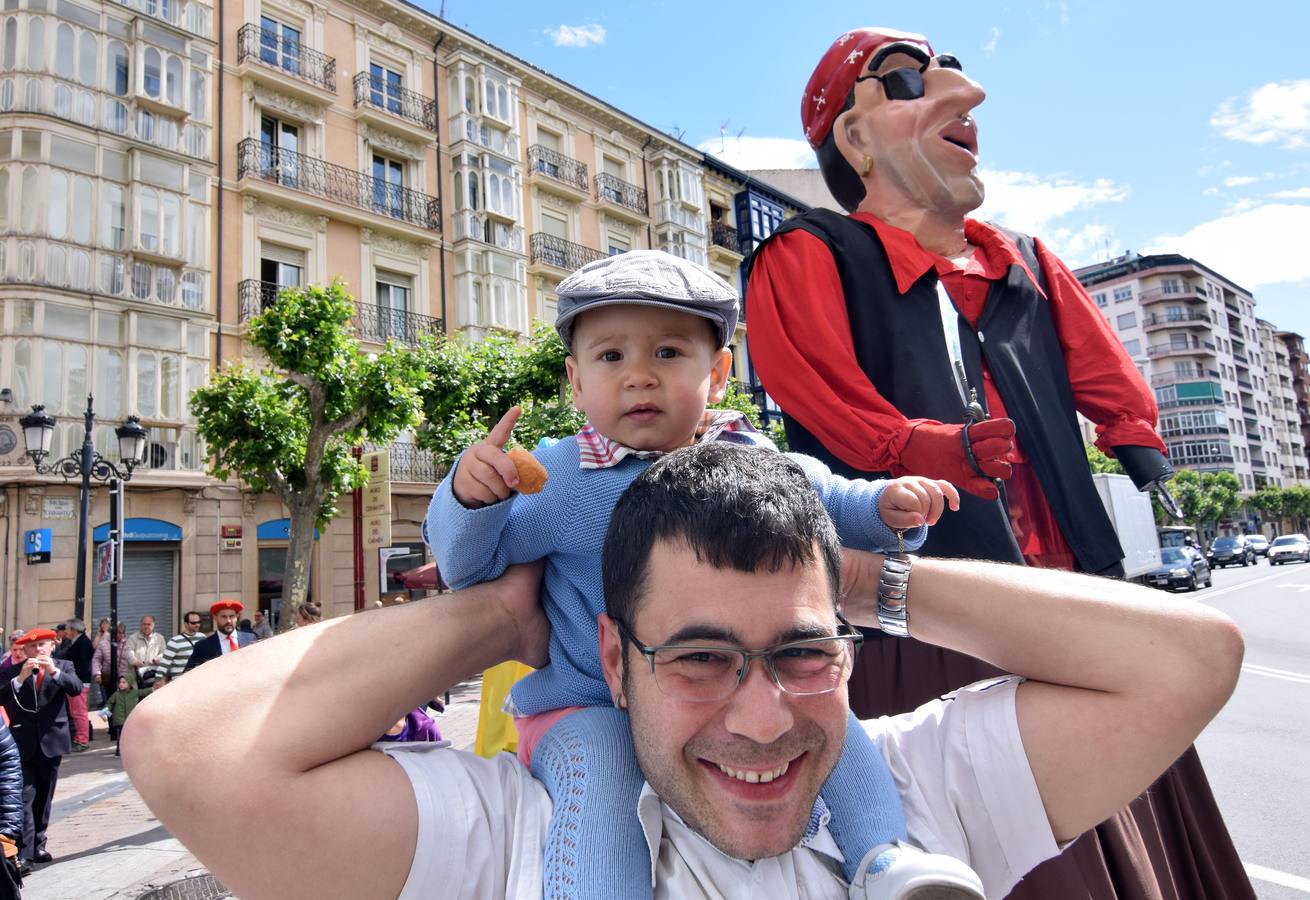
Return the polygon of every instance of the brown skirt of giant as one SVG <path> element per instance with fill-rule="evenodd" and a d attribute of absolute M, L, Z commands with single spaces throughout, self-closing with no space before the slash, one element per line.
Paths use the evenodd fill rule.
<path fill-rule="evenodd" d="M 1219 811 L 1194 746 L 1188 749 L 1159 779 L 1125 809 L 1077 839 L 1063 853 L 1032 870 L 1008 895 L 1009 900 L 1255 900 L 1255 895 Z M 869 631 L 850 683 L 851 707 L 861 719 L 904 712 L 965 685 L 1000 673 L 998 669 L 973 658 L 909 639 L 895 639 Z"/>

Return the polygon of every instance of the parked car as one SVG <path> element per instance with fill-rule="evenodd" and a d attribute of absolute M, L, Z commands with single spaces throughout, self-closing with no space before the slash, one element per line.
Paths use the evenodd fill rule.
<path fill-rule="evenodd" d="M 1270 542 L 1264 535 L 1258 534 L 1245 535 L 1258 556 L 1268 556 Z"/>
<path fill-rule="evenodd" d="M 1269 560 L 1271 565 L 1278 565 L 1295 560 L 1302 562 L 1310 562 L 1310 538 L 1300 533 L 1278 536 L 1269 547 Z"/>
<path fill-rule="evenodd" d="M 1199 586 L 1212 586 L 1212 576 L 1210 567 L 1204 558 L 1198 553 L 1189 552 L 1188 548 L 1176 547 L 1161 548 L 1162 566 L 1149 572 L 1144 578 L 1146 584 L 1164 589 L 1181 589 L 1191 591 L 1197 590 Z"/>
<path fill-rule="evenodd" d="M 1245 535 L 1230 535 L 1218 537 L 1212 542 L 1208 556 L 1208 562 L 1212 568 L 1225 567 L 1229 565 L 1237 565 L 1246 566 L 1255 564 L 1257 560 L 1255 551 Z"/>

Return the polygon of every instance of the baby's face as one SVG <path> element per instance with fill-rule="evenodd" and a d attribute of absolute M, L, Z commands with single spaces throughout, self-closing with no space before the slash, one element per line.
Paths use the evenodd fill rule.
<path fill-rule="evenodd" d="M 714 325 L 703 317 L 666 308 L 618 304 L 587 311 L 575 320 L 572 355 L 565 361 L 576 406 L 602 435 L 635 449 L 669 451 L 691 444 L 706 406 L 722 399 L 731 363 L 731 351 L 717 349 Z"/>

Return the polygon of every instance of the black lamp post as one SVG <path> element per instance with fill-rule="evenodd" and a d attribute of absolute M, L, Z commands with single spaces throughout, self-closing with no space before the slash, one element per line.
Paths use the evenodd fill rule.
<path fill-rule="evenodd" d="M 135 467 L 144 462 L 148 443 L 148 433 L 136 416 L 131 416 L 114 431 L 118 439 L 122 471 L 95 451 L 92 438 L 94 424 L 93 397 L 88 394 L 84 420 L 84 441 L 79 454 L 72 454 L 43 466 L 50 451 L 56 420 L 45 411 L 42 405 L 33 405 L 32 412 L 20 419 L 27 455 L 31 457 L 36 471 L 41 474 L 59 474 L 66 482 L 76 477 L 81 479 L 79 527 L 75 582 L 75 618 L 84 619 L 86 590 L 86 568 L 90 481 L 108 482 L 111 489 L 111 539 L 121 541 L 119 513 L 122 484 L 130 480 Z M 111 583 L 111 685 L 117 684 L 117 598 L 116 583 Z M 116 571 L 115 580 L 122 574 Z"/>

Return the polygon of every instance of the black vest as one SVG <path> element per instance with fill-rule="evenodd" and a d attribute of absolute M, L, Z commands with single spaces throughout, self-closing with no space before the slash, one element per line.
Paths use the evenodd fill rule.
<path fill-rule="evenodd" d="M 983 360 L 1016 428 L 1017 442 L 1030 461 L 1061 532 L 1083 572 L 1120 575 L 1123 552 L 1091 478 L 1061 346 L 1046 302 L 1019 265 L 1012 265 L 1005 279 L 992 283 L 976 329 L 957 314 L 962 357 L 970 385 L 975 386 L 984 407 L 982 368 Z M 904 295 L 899 293 L 883 246 L 874 228 L 829 210 L 817 209 L 782 223 L 775 235 L 799 228 L 822 240 L 832 253 L 843 287 L 857 361 L 878 392 L 905 416 L 962 424 L 964 408 L 951 375 L 933 269 L 924 273 Z M 1023 562 L 1002 501 L 986 501 L 962 491 L 960 512 L 947 512 L 930 532 L 922 554 Z M 783 410 L 789 449 L 817 457 L 846 477 L 881 478 L 888 473 L 861 472 L 841 461 Z M 1010 233 L 1034 274 L 1041 272 L 1030 237 Z"/>

